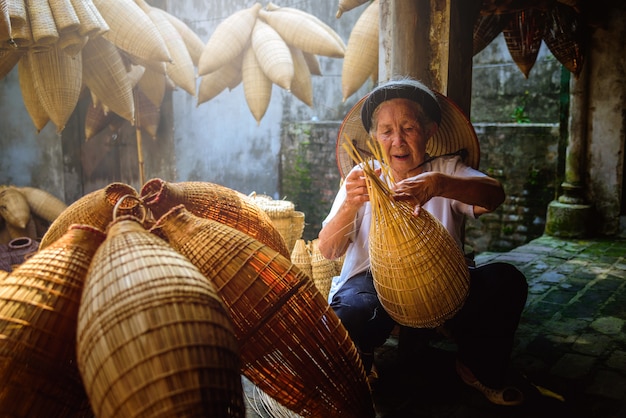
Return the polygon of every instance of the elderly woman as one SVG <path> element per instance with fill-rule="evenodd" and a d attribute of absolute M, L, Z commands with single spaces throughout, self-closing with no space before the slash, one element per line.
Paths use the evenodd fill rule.
<path fill-rule="evenodd" d="M 463 218 L 467 216 L 474 218 L 494 210 L 504 201 L 505 195 L 502 186 L 497 180 L 465 164 L 463 150 L 436 157 L 427 155 L 427 144 L 440 128 L 453 133 L 456 126 L 442 126 L 460 119 L 444 112 L 461 112 L 454 106 L 440 106 L 441 98 L 417 80 L 405 78 L 385 83 L 374 89 L 362 103 L 361 120 L 364 128 L 381 146 L 394 181 L 395 198 L 416 201 L 415 214 L 424 209 L 439 219 L 461 247 Z M 456 371 L 465 383 L 481 391 L 490 402 L 501 405 L 520 405 L 523 401 L 523 393 L 517 388 L 505 385 L 514 336 L 527 296 L 526 278 L 512 264 L 494 263 L 478 267 L 469 267 L 470 283 L 469 295 L 461 309 L 443 325 L 458 345 Z M 360 352 L 363 364 L 368 374 L 372 371 L 375 348 L 383 344 L 396 324 L 382 306 L 373 283 L 368 250 L 369 229 L 371 214 L 368 191 L 363 170 L 356 165 L 346 176 L 319 234 L 319 249 L 326 258 L 333 259 L 345 255 L 341 276 L 334 277 L 329 296 L 330 305 L 342 321 Z M 438 141 L 452 140 L 445 135 L 438 135 Z"/>

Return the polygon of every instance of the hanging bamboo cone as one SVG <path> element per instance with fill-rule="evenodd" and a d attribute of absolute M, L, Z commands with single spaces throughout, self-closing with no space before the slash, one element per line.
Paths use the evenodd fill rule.
<path fill-rule="evenodd" d="M 294 77 L 291 83 L 291 88 L 290 90 L 293 95 L 310 107 L 313 107 L 313 96 L 311 74 L 309 67 L 302 51 L 294 47 L 289 47 L 291 53 L 294 69 Z"/>
<path fill-rule="evenodd" d="M 40 244 L 40 249 L 44 248 L 51 244 L 55 241 L 68 229 L 71 224 L 78 223 L 92 226 L 92 227 L 105 230 L 113 218 L 113 210 L 115 206 L 121 198 L 127 195 L 138 196 L 136 190 L 127 184 L 121 183 L 112 183 L 105 187 L 87 194 L 71 204 L 54 220 L 46 233 L 43 237 Z M 139 215 L 141 210 L 137 205 L 136 201 L 129 199 L 125 199 L 119 208 L 122 214 L 127 213 Z"/>
<path fill-rule="evenodd" d="M 113 120 L 114 113 L 110 112 L 105 112 L 101 103 L 88 105 L 85 116 L 85 140 L 87 141 L 100 132 Z"/>
<path fill-rule="evenodd" d="M 73 7 L 70 0 L 49 0 L 49 4 L 54 20 L 58 32 L 61 34 L 78 31 L 80 24 L 80 20 Z"/>
<path fill-rule="evenodd" d="M 109 227 L 106 239 L 95 254 L 85 282 L 82 301 L 78 315 L 77 338 L 77 361 L 96 417 L 189 416 L 246 417 L 240 373 L 239 351 L 230 319 L 222 302 L 210 282 L 184 257 L 162 240 L 146 231 L 136 218 L 123 216 L 114 220 Z"/>
<path fill-rule="evenodd" d="M 157 137 L 157 134 L 160 121 L 160 111 L 140 90 L 135 90 L 136 114 L 136 126 L 145 130 L 154 141 Z"/>
<path fill-rule="evenodd" d="M 40 46 L 48 46 L 57 42 L 59 37 L 59 36 L 48 0 L 25 0 L 26 5 L 35 47 Z"/>
<path fill-rule="evenodd" d="M 344 101 L 358 90 L 377 69 L 379 61 L 378 45 L 379 27 L 379 1 L 375 0 L 365 9 L 355 24 L 349 38 L 343 63 L 342 72 L 342 93 Z"/>
<path fill-rule="evenodd" d="M 58 241 L 44 250 L 40 250 L 14 269 L 0 284 L 0 334 L 4 338 L 0 347 L 0 409 L 5 415 L 19 417 L 34 416 L 91 416 L 90 407 L 76 364 L 75 342 L 78 311 L 85 277 L 93 254 L 104 239 L 104 232 L 87 226 L 73 225 Z"/>
<path fill-rule="evenodd" d="M 20 48 L 27 48 L 33 45 L 33 35 L 24 0 L 15 0 L 9 2 L 9 7 L 8 5 L 11 28 L 11 34 L 10 45 L 19 47 Z"/>
<path fill-rule="evenodd" d="M 61 34 L 58 43 L 58 47 L 64 52 L 71 57 L 76 56 L 82 49 L 88 41 L 89 39 L 88 37 L 80 35 L 79 31 L 72 31 Z"/>
<path fill-rule="evenodd" d="M 584 64 L 586 44 L 585 31 L 581 16 L 573 8 L 563 4 L 555 3 L 548 13 L 547 18 L 546 29 L 543 40 L 548 48 L 565 68 L 578 77 Z"/>
<path fill-rule="evenodd" d="M 272 82 L 264 72 L 259 63 L 252 47 L 245 49 L 244 54 L 242 68 L 242 76 L 245 98 L 249 108 L 253 116 L 259 125 L 261 120 L 266 112 L 270 102 L 272 90 Z"/>
<path fill-rule="evenodd" d="M 131 54 L 148 61 L 171 61 L 171 56 L 161 35 L 155 25 L 145 12 L 132 0 L 94 0 L 94 4 L 111 29 L 103 34 L 105 38 L 121 49 Z"/>
<path fill-rule="evenodd" d="M 205 45 L 196 33 L 185 23 L 176 17 L 164 11 L 163 12 L 166 17 L 176 29 L 182 38 L 189 54 L 192 60 L 194 66 L 198 66 L 202 53 Z"/>
<path fill-rule="evenodd" d="M 21 58 L 24 54 L 23 50 L 12 48 L 9 49 L 0 49 L 0 79 L 4 78 L 14 67 L 19 62 Z"/>
<path fill-rule="evenodd" d="M 80 24 L 78 31 L 81 36 L 93 38 L 110 30 L 109 26 L 91 0 L 70 0 L 73 9 L 79 20 Z"/>
<path fill-rule="evenodd" d="M 0 0 L 0 44 L 4 44 L 5 42 L 10 40 L 11 36 L 11 24 L 9 12 L 9 5 L 7 0 Z"/>
<path fill-rule="evenodd" d="M 227 88 L 240 83 L 242 79 L 242 70 L 241 63 L 242 59 L 236 59 L 237 62 L 228 63 L 216 70 L 201 77 L 198 92 L 197 106 L 214 98 Z"/>
<path fill-rule="evenodd" d="M 267 245 L 284 256 L 289 258 L 289 252 L 282 237 L 273 225 L 268 215 L 245 195 L 239 192 L 217 184 L 206 182 L 182 182 L 178 183 L 168 182 L 161 179 L 152 179 L 145 183 L 140 192 L 141 197 L 146 206 L 154 213 L 156 217 L 160 217 L 176 205 L 183 204 L 191 212 L 201 217 L 218 221 L 247 234 Z"/>
<path fill-rule="evenodd" d="M 260 3 L 255 3 L 252 7 L 237 12 L 231 15 L 218 25 L 204 47 L 198 66 L 198 74 L 201 76 L 215 71 L 239 55 L 243 53 L 245 47 L 249 42 L 252 31 L 256 21 L 257 15 L 262 6 Z"/>
<path fill-rule="evenodd" d="M 266 22 L 276 30 L 287 44 L 294 46 L 304 51 L 319 55 L 336 58 L 344 58 L 344 52 L 343 45 L 338 44 L 337 39 L 324 28 L 311 19 L 299 13 L 291 13 L 287 11 L 283 11 L 280 8 L 272 11 L 260 10 L 258 16 Z"/>
<path fill-rule="evenodd" d="M 133 99 L 131 83 L 127 75 L 126 68 L 116 47 L 103 37 L 97 37 L 90 40 L 85 46 L 82 53 L 83 61 L 83 76 L 85 85 L 99 98 L 106 107 L 134 124 L 134 112 L 135 108 Z"/>
<path fill-rule="evenodd" d="M 29 55 L 25 54 L 20 60 L 18 64 L 18 72 L 20 89 L 22 94 L 23 101 L 27 111 L 36 128 L 38 133 L 46 126 L 50 119 L 46 111 L 42 105 L 37 94 L 32 76 L 32 71 L 30 63 Z"/>
<path fill-rule="evenodd" d="M 503 33 L 505 41 L 512 58 L 527 79 L 530 72 L 536 61 L 541 44 L 545 31 L 545 13 L 537 9 L 526 9 L 515 13 L 513 17 L 504 28 Z"/>
<path fill-rule="evenodd" d="M 268 25 L 260 20 L 257 20 L 253 29 L 251 37 L 251 45 L 260 66 L 267 77 L 274 83 L 286 90 L 290 90 L 291 83 L 294 76 L 294 65 L 289 48 L 277 32 Z"/>
<path fill-rule="evenodd" d="M 155 71 L 149 68 L 146 68 L 142 76 L 137 83 L 137 87 L 156 107 L 160 108 L 166 91 L 166 76 Z"/>
<path fill-rule="evenodd" d="M 64 53 L 55 45 L 44 51 L 28 52 L 35 87 L 41 104 L 57 128 L 58 133 L 63 130 L 67 121 L 73 112 L 79 99 L 82 85 L 82 54 L 71 57 Z"/>
<path fill-rule="evenodd" d="M 344 12 L 349 11 L 363 4 L 367 3 L 368 0 L 339 0 L 338 9 L 336 13 L 336 18 L 340 18 Z"/>
<path fill-rule="evenodd" d="M 224 224 L 195 216 L 179 204 L 160 218 L 152 229 L 165 236 L 172 246 L 191 261 L 214 285 L 229 311 L 234 323 L 235 334 L 241 347 L 242 373 L 272 397 L 290 409 L 303 415 L 325 417 L 336 416 L 342 411 L 349 411 L 352 416 L 373 417 L 374 413 L 364 371 L 354 345 L 340 321 L 308 276 L 296 268 L 289 260 L 255 239 Z"/>

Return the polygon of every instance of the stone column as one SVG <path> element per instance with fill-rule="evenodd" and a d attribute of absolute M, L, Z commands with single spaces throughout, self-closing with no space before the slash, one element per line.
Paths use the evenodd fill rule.
<path fill-rule="evenodd" d="M 545 231 L 548 235 L 567 238 L 578 238 L 589 235 L 588 226 L 591 206 L 587 204 L 584 195 L 584 175 L 586 167 L 586 148 L 588 133 L 588 101 L 589 61 L 584 66 L 578 78 L 572 77 L 570 81 L 570 108 L 568 126 L 569 137 L 566 152 L 564 181 L 561 186 L 562 194 L 556 200 L 551 202 L 548 207 Z"/>

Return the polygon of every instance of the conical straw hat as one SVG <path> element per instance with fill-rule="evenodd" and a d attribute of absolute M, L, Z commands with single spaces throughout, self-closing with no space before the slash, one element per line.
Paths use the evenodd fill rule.
<path fill-rule="evenodd" d="M 20 88 L 24 104 L 38 132 L 40 132 L 47 124 L 50 120 L 47 112 L 43 107 L 35 90 L 34 82 L 32 77 L 32 73 L 29 56 L 28 54 L 24 54 L 18 64 L 18 71 Z"/>
<path fill-rule="evenodd" d="M 145 183 L 140 192 L 143 201 L 156 217 L 161 216 L 175 206 L 182 204 L 192 213 L 201 217 L 218 221 L 247 234 L 267 245 L 284 256 L 289 257 L 289 252 L 281 235 L 276 229 L 268 215 L 245 195 L 227 187 L 208 182 L 168 182 L 161 179 L 152 179 Z"/>
<path fill-rule="evenodd" d="M 355 24 L 351 32 L 348 42 L 342 66 L 342 95 L 344 101 L 353 94 L 363 85 L 378 66 L 379 62 L 379 11 L 378 0 L 375 0 L 365 9 Z"/>
<path fill-rule="evenodd" d="M 339 319 L 309 277 L 294 266 L 288 259 L 250 236 L 218 222 L 197 217 L 180 205 L 159 218 L 153 229 L 164 235 L 174 248 L 189 259 L 214 285 L 230 313 L 241 350 L 242 372 L 247 378 L 283 405 L 304 416 L 327 417 L 339 415 L 339 411 L 349 411 L 354 417 L 374 417 L 374 412 L 364 371 L 353 343 Z"/>
<path fill-rule="evenodd" d="M 136 190 L 127 184 L 121 183 L 112 183 L 107 186 L 87 194 L 69 205 L 52 223 L 40 242 L 40 248 L 45 248 L 57 239 L 68 229 L 71 224 L 78 223 L 92 226 L 99 229 L 105 230 L 113 218 L 114 209 L 118 202 L 124 197 L 128 195 L 133 196 L 137 196 Z M 138 215 L 141 211 L 136 201 L 129 199 L 124 199 L 119 209 L 123 213 L 135 214 Z"/>
<path fill-rule="evenodd" d="M 83 295 L 78 315 L 77 336 L 77 361 L 95 416 L 101 417 L 164 416 L 246 417 L 240 371 L 239 351 L 230 318 L 214 287 L 191 262 L 157 236 L 146 231 L 139 220 L 130 216 L 122 216 L 113 220 L 108 229 L 106 238 L 94 256 L 85 281 Z"/>
<path fill-rule="evenodd" d="M 34 52 L 28 51 L 34 83 L 40 102 L 59 132 L 63 130 L 67 121 L 75 109 L 81 92 L 83 71 L 81 54 L 71 57 L 66 54 L 55 45 L 44 51 Z"/>
<path fill-rule="evenodd" d="M 103 37 L 97 37 L 90 40 L 85 46 L 82 53 L 83 61 L 83 76 L 85 84 L 102 102 L 109 109 L 134 124 L 134 103 L 131 84 L 127 74 L 126 68 L 116 47 Z"/>
<path fill-rule="evenodd" d="M 89 404 L 76 363 L 75 343 L 78 311 L 84 282 L 93 254 L 104 239 L 104 232 L 87 226 L 73 225 L 52 245 L 28 258 L 0 283 L 0 334 L 4 336 L 0 352 L 0 379 L 3 389 L 3 395 L 0 399 L 0 409 L 9 416 L 92 416 Z"/>
<path fill-rule="evenodd" d="M 49 5 L 53 16 L 57 31 L 61 34 L 78 31 L 80 24 L 80 20 L 74 9 L 70 0 L 48 0 Z"/>
<path fill-rule="evenodd" d="M 480 152 L 478 139 L 473 126 L 467 117 L 454 102 L 439 93 L 434 92 L 441 110 L 441 122 L 439 128 L 433 137 L 428 140 L 427 147 L 427 153 L 432 157 L 465 150 L 466 154 L 465 161 L 471 167 L 478 168 L 480 159 Z M 347 140 L 351 141 L 363 158 L 371 156 L 368 150 L 368 143 L 370 143 L 369 133 L 364 128 L 362 118 L 362 107 L 367 98 L 367 94 L 353 106 L 344 119 L 338 133 L 336 148 L 337 163 L 341 175 L 344 179 L 355 164 L 342 145 Z"/>
<path fill-rule="evenodd" d="M 217 26 L 205 45 L 198 64 L 198 74 L 201 76 L 213 72 L 241 54 L 249 43 L 251 34 L 256 21 L 258 12 L 262 7 L 260 3 L 256 3 L 251 7 L 237 12 L 229 16 Z"/>

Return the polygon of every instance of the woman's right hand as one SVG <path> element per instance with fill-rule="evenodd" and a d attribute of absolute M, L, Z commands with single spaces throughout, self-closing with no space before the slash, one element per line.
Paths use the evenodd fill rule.
<path fill-rule="evenodd" d="M 347 195 L 344 204 L 355 209 L 359 208 L 366 202 L 370 200 L 365 176 L 363 170 L 359 168 L 354 168 L 345 179 L 346 191 Z M 377 175 L 380 175 L 380 169 L 376 170 Z"/>

